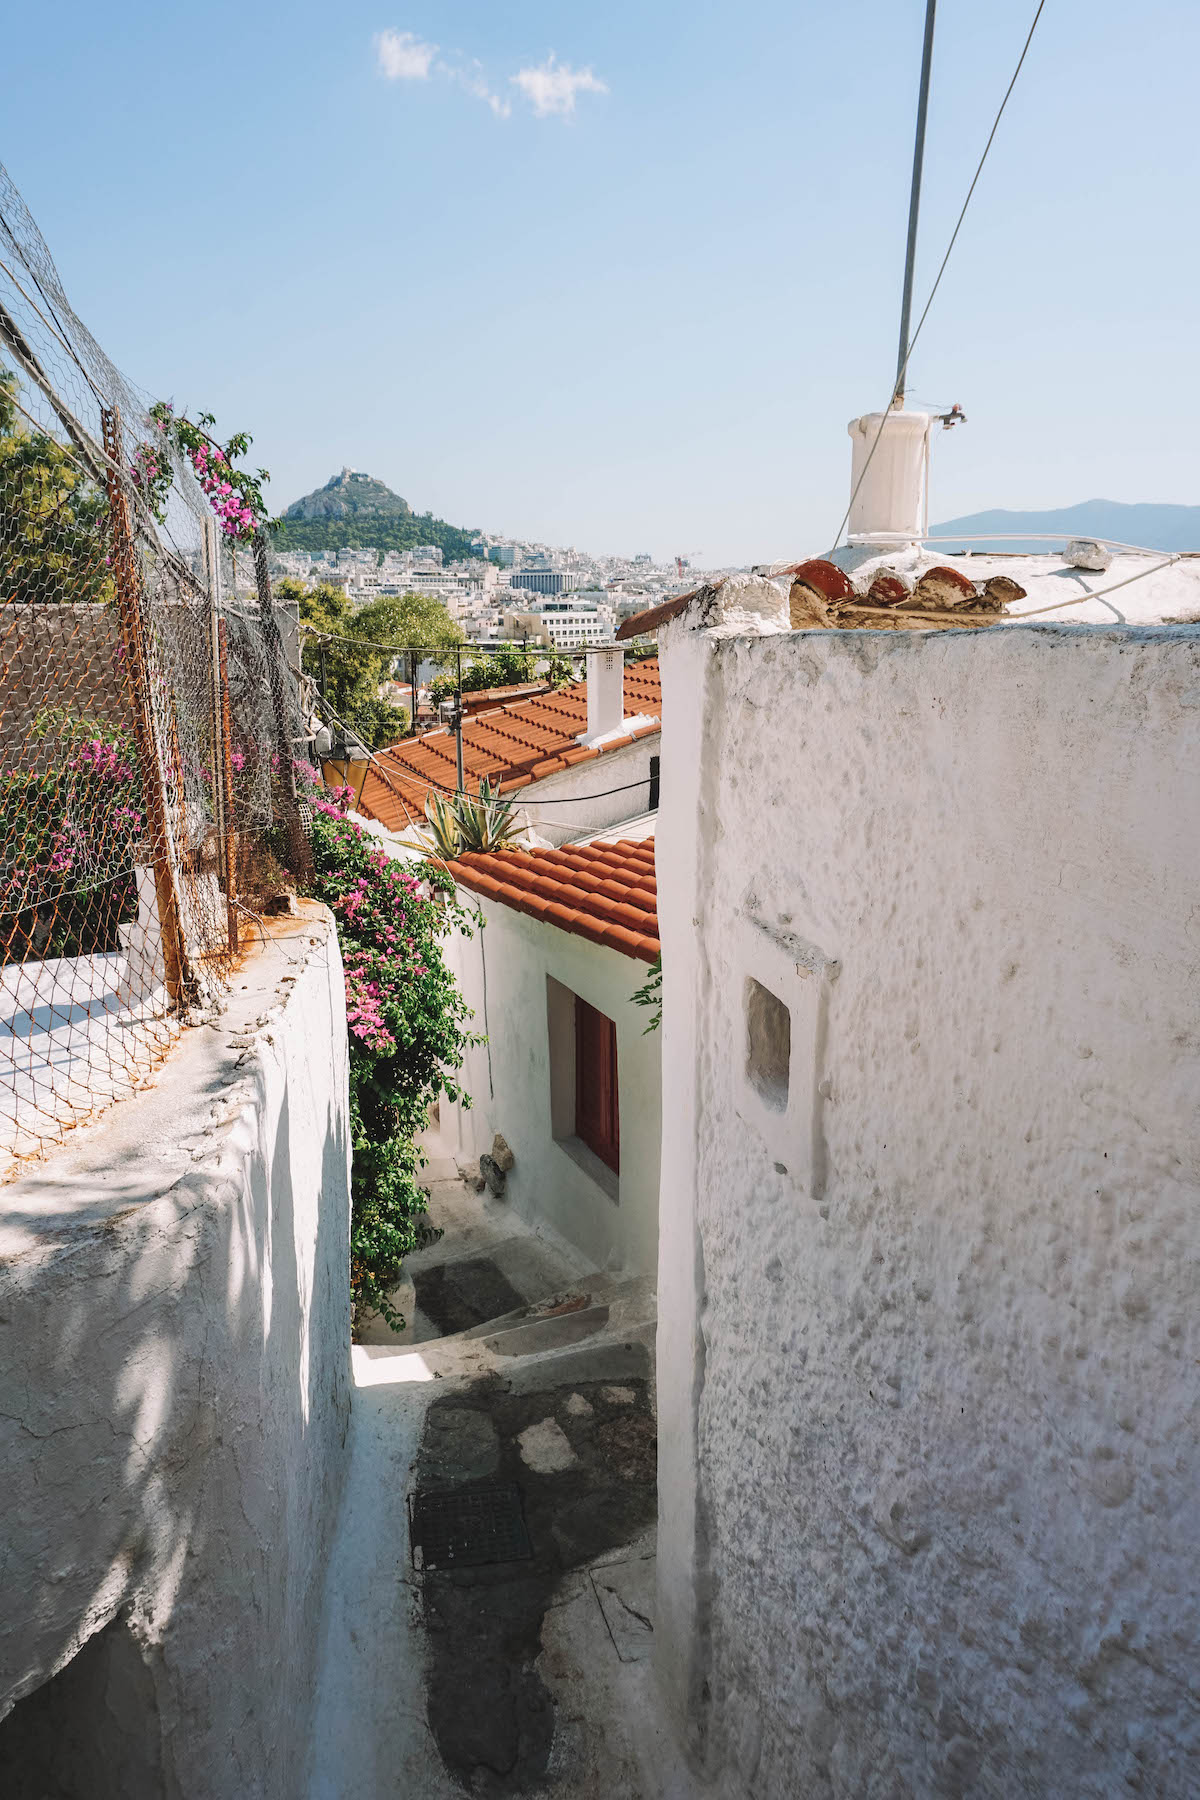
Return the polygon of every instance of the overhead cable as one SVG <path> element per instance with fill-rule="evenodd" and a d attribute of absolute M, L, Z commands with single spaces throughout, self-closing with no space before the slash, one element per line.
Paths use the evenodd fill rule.
<path fill-rule="evenodd" d="M 1046 1 L 1040 0 L 1015 68 L 996 115 L 925 306 L 902 360 L 893 391 L 902 386 L 908 366 L 944 274 L 1007 104 L 1022 68 Z M 831 558 L 841 541 L 841 537 L 882 436 L 890 408 L 884 408 L 879 427 L 836 533 L 834 544 L 829 553 Z"/>

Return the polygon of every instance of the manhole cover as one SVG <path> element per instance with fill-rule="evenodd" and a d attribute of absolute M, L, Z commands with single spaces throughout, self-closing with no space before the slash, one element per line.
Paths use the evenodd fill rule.
<path fill-rule="evenodd" d="M 533 1552 L 524 1519 L 519 1486 L 515 1483 L 418 1493 L 408 1499 L 413 1567 L 426 1570 L 463 1568 L 532 1558 Z"/>

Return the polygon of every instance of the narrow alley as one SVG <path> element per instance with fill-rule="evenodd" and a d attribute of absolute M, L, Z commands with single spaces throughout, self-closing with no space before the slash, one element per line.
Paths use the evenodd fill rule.
<path fill-rule="evenodd" d="M 503 1201 L 473 1192 L 437 1141 L 430 1145 L 430 1216 L 442 1239 L 409 1259 L 401 1302 L 408 1324 L 398 1339 L 378 1324 L 353 1351 L 355 1385 L 346 1487 L 329 1567 L 317 1706 L 313 1798 L 554 1795 L 566 1800 L 681 1800 L 695 1792 L 657 1721 L 650 1678 L 656 1537 L 654 1283 L 597 1272 L 550 1230 L 530 1231 Z M 454 1503 L 466 1496 L 470 1516 L 455 1518 Z"/>

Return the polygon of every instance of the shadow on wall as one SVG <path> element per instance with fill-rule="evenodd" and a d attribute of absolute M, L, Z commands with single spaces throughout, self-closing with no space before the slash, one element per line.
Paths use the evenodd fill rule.
<path fill-rule="evenodd" d="M 17 1706 L 0 1727 L 0 1768 L 4 1768 L 7 1800 L 72 1800 L 85 1794 L 89 1800 L 120 1800 L 163 1793 L 159 1716 L 152 1678 L 125 1618 L 118 1618 L 92 1637 L 66 1667 Z"/>
<path fill-rule="evenodd" d="M 306 1741 L 292 1726 L 310 1698 L 320 1580 L 338 1491 L 349 1403 L 346 1116 L 335 1095 L 322 1118 L 316 1094 L 292 1092 L 301 1058 L 293 1058 L 269 1137 L 270 1096 L 261 1063 L 253 1096 L 260 1136 L 214 1139 L 211 1156 L 161 1196 L 50 1235 L 36 1208 L 5 1222 L 27 1225 L 38 1245 L 0 1272 L 0 1361 L 22 1403 L 0 1430 L 0 1473 L 9 1543 L 0 1649 L 0 1705 L 18 1702 L 0 1726 L 0 1770 L 21 1769 L 19 1796 L 137 1800 L 143 1795 L 228 1796 L 250 1779 L 256 1794 L 285 1796 L 301 1791 Z M 142 1144 L 133 1141 L 105 1173 L 109 1190 L 137 1186 Z M 297 1155 L 323 1136 L 322 1161 Z"/>

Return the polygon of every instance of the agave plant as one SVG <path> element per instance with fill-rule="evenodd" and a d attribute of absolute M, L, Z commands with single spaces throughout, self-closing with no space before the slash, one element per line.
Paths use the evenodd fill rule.
<path fill-rule="evenodd" d="M 452 860 L 460 854 L 462 848 L 455 808 L 451 801 L 441 794 L 433 793 L 426 799 L 425 812 L 434 849 L 444 860 Z"/>
<path fill-rule="evenodd" d="M 500 799 L 498 788 L 493 788 L 485 778 L 480 784 L 478 800 L 465 793 L 452 796 L 430 795 L 425 810 L 434 847 L 443 858 L 452 859 L 466 852 L 489 852 L 510 846 L 520 837 L 523 828 L 514 813 L 513 802 Z"/>

